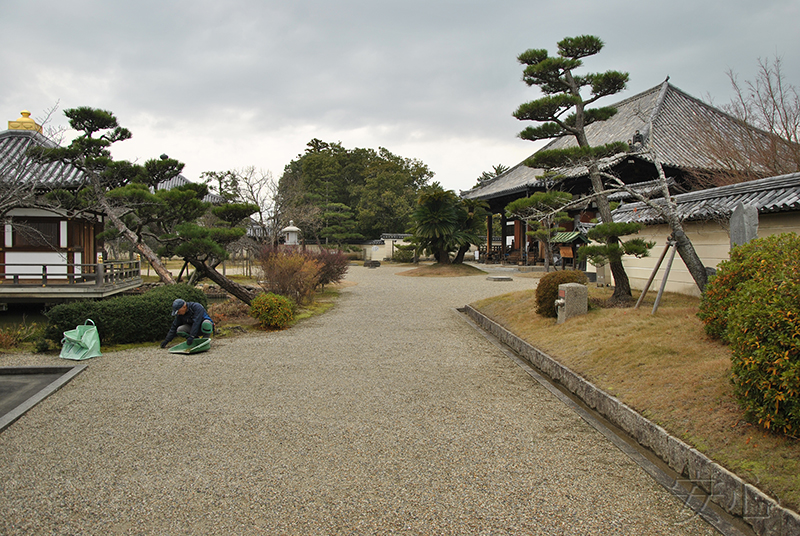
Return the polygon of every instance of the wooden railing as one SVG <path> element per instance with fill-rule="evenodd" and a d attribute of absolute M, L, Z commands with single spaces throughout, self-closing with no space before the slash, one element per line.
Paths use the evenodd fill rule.
<path fill-rule="evenodd" d="M 66 264 L 16 263 L 0 264 L 0 281 L 4 284 L 45 286 L 83 284 L 81 285 L 111 286 L 135 279 L 141 278 L 141 265 L 139 260 L 121 261 L 111 260 L 103 263 L 93 264 Z"/>

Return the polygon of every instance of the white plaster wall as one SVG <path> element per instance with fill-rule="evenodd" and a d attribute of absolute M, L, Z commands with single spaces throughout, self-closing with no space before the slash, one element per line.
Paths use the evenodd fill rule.
<path fill-rule="evenodd" d="M 729 228 L 727 222 L 689 222 L 684 225 L 684 229 L 704 265 L 715 269 L 721 261 L 729 259 L 730 243 Z M 670 227 L 665 224 L 648 226 L 637 235 L 645 240 L 657 242 L 650 252 L 650 256 L 642 259 L 626 256 L 623 261 L 632 289 L 643 289 L 666 245 L 667 238 L 671 233 Z M 792 213 L 760 214 L 758 236 L 762 237 L 789 232 L 800 232 L 800 214 Z M 700 292 L 680 256 L 677 252 L 669 274 L 665 291 L 699 296 Z M 669 257 L 666 256 L 649 290 L 656 290 L 660 287 Z"/>
<path fill-rule="evenodd" d="M 41 277 L 42 271 L 41 265 L 46 264 L 48 276 L 65 276 L 67 273 L 67 264 L 66 254 L 62 254 L 57 252 L 22 252 L 6 251 L 6 265 L 21 264 L 20 266 L 6 266 L 6 273 L 10 275 L 13 274 L 19 274 L 24 278 L 34 278 Z"/>

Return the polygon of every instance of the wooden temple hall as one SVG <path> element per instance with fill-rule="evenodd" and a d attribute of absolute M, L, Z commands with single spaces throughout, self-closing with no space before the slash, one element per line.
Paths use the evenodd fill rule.
<path fill-rule="evenodd" d="M 27 157 L 27 149 L 36 146 L 53 146 L 52 142 L 43 135 L 41 127 L 31 118 L 29 112 L 23 111 L 19 119 L 8 122 L 8 130 L 0 132 L 0 177 L 4 195 L 15 199 L 11 209 L 6 212 L 2 240 L 0 244 L 0 309 L 10 302 L 57 302 L 82 298 L 102 298 L 142 285 L 139 260 L 116 261 L 102 258 L 103 244 L 96 238 L 105 227 L 105 217 L 101 211 L 73 211 L 43 203 L 42 198 L 47 192 L 56 189 L 77 190 L 87 185 L 87 179 L 80 170 L 63 163 L 38 164 Z"/>
<path fill-rule="evenodd" d="M 630 150 L 600 160 L 600 170 L 618 177 L 626 184 L 636 189 L 656 191 L 657 170 L 650 149 L 652 142 L 657 144 L 660 159 L 672 193 L 692 191 L 703 187 L 697 183 L 697 176 L 719 172 L 720 164 L 709 155 L 704 142 L 710 130 L 735 140 L 745 128 L 750 138 L 767 137 L 765 133 L 747 126 L 721 111 L 685 93 L 669 83 L 669 78 L 661 84 L 613 105 L 618 112 L 608 120 L 592 123 L 586 127 L 588 141 L 593 146 L 626 141 Z M 489 262 L 510 262 L 516 264 L 535 264 L 543 262 L 541 247 L 526 235 L 526 222 L 507 218 L 504 208 L 512 201 L 538 191 L 559 190 L 571 193 L 576 200 L 592 193 L 587 167 L 580 165 L 553 170 L 563 178 L 557 183 L 544 178 L 545 170 L 528 167 L 524 162 L 460 195 L 465 198 L 486 201 L 490 209 L 486 246 L 481 246 L 481 258 Z M 597 216 L 595 206 L 588 198 L 583 208 L 569 212 L 574 221 L 562 226 L 567 230 L 553 239 L 554 253 L 561 257 L 566 265 L 573 264 L 577 249 L 587 242 L 586 231 Z M 574 136 L 565 136 L 553 140 L 540 150 L 564 149 L 577 146 Z M 623 191 L 608 195 L 610 200 L 622 203 L 636 200 Z M 500 216 L 500 237 L 493 236 L 492 222 Z"/>

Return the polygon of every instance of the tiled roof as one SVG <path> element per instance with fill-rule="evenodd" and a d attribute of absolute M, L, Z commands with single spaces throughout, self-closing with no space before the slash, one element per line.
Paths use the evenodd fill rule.
<path fill-rule="evenodd" d="M 693 169 L 710 170 L 720 169 L 721 165 L 708 155 L 708 151 L 698 150 L 709 135 L 709 129 L 722 133 L 731 132 L 745 128 L 756 135 L 767 138 L 767 134 L 745 125 L 738 120 L 690 96 L 666 81 L 661 84 L 615 104 L 617 113 L 609 119 L 588 125 L 585 130 L 590 146 L 597 146 L 615 142 L 629 142 L 637 129 L 644 137 L 646 146 L 654 140 L 662 163 L 668 167 L 689 170 Z M 544 186 L 536 177 L 542 175 L 543 170 L 528 168 L 522 162 L 486 184 L 463 193 L 465 198 L 487 199 Z M 611 169 L 625 159 L 630 158 L 652 162 L 652 157 L 648 151 L 634 151 L 613 156 L 600 161 L 600 170 Z M 556 138 L 540 150 L 564 149 L 578 146 L 575 137 L 570 135 Z M 585 165 L 553 170 L 569 178 L 588 176 L 588 170 Z M 650 119 L 654 129 L 650 133 Z"/>
<path fill-rule="evenodd" d="M 18 130 L 7 130 L 0 133 L 0 168 L 4 176 L 20 182 L 33 182 L 37 187 L 46 188 L 75 188 L 84 184 L 86 179 L 82 171 L 71 165 L 60 162 L 44 163 L 38 163 L 27 157 L 26 152 L 29 148 L 38 146 L 55 147 L 54 143 L 36 131 Z"/>
<path fill-rule="evenodd" d="M 179 186 L 183 186 L 191 182 L 182 175 L 178 175 L 168 180 L 164 181 L 158 184 L 158 190 L 170 190 Z M 203 201 L 217 205 L 226 204 L 226 200 L 221 196 L 209 192 L 203 199 Z"/>
<path fill-rule="evenodd" d="M 705 220 L 719 218 L 728 218 L 735 207 L 740 203 L 756 206 L 760 213 L 795 211 L 800 210 L 800 173 L 784 175 L 680 194 L 674 197 L 680 217 L 685 220 Z M 612 213 L 615 222 L 636 222 L 646 224 L 657 224 L 665 221 L 657 211 L 641 202 L 622 205 Z M 654 200 L 654 202 L 663 202 L 663 200 Z"/>
<path fill-rule="evenodd" d="M 466 192 L 462 192 L 463 196 L 469 199 L 486 199 L 518 192 L 523 192 L 529 187 L 542 182 L 537 178 L 543 174 L 545 170 L 528 167 L 524 163 L 520 163 L 495 178 L 485 181 L 481 185 Z"/>

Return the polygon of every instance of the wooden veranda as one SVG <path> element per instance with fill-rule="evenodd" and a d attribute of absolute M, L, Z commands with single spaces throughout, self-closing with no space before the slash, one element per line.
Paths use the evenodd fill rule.
<path fill-rule="evenodd" d="M 108 297 L 143 285 L 140 260 L 110 260 L 102 263 L 90 264 L 44 264 L 24 263 L 0 264 L 0 304 L 15 303 L 33 303 L 38 302 L 55 303 L 80 299 L 94 299 Z"/>

